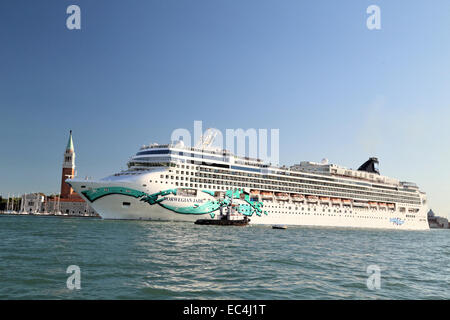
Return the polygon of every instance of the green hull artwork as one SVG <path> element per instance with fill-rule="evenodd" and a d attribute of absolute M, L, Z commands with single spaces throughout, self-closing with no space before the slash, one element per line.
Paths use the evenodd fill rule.
<path fill-rule="evenodd" d="M 163 203 L 167 198 L 168 195 L 177 195 L 178 189 L 169 189 L 152 194 L 148 194 L 134 189 L 123 187 L 106 187 L 82 191 L 82 193 L 91 203 L 105 196 L 116 194 L 128 196 L 136 198 L 151 205 L 157 204 L 167 209 L 180 214 L 193 214 L 197 215 L 210 214 L 211 218 L 215 218 L 215 211 L 219 210 L 222 207 L 226 207 L 232 204 L 233 199 L 241 199 L 246 203 L 237 205 L 237 211 L 242 214 L 248 216 L 255 214 L 259 216 L 264 213 L 267 216 L 267 212 L 262 210 L 263 203 L 258 201 L 252 201 L 248 193 L 246 193 L 242 190 L 227 190 L 223 199 L 209 200 L 205 203 L 201 204 L 194 203 L 193 206 L 189 206 L 179 207 L 170 205 Z M 214 192 L 207 190 L 203 190 L 201 191 L 214 197 Z"/>

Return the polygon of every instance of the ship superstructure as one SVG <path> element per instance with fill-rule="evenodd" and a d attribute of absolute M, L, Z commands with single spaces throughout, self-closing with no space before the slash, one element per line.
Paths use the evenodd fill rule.
<path fill-rule="evenodd" d="M 215 149 L 203 144 L 188 148 L 181 142 L 163 145 L 155 144 L 142 147 L 128 162 L 128 169 L 99 180 L 88 180 L 72 179 L 67 181 L 104 219 L 138 219 L 184 221 L 194 221 L 200 218 L 217 219 L 220 211 L 233 206 L 239 214 L 251 217 L 251 224 L 270 224 L 379 228 L 428 230 L 426 193 L 420 191 L 416 184 L 379 175 L 377 158 L 370 158 L 356 171 L 323 161 L 319 163 L 305 162 L 289 167 L 278 167 L 266 164 L 262 160 L 236 156 L 228 151 Z"/>

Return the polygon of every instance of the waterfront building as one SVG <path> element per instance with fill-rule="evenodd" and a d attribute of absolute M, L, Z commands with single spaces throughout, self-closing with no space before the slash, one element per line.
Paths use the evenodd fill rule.
<path fill-rule="evenodd" d="M 41 193 L 33 193 L 29 194 L 26 194 L 22 195 L 21 200 L 20 213 L 25 213 L 34 214 L 43 212 L 43 210 L 45 202 L 45 195 Z"/>
<path fill-rule="evenodd" d="M 432 210 L 431 209 L 428 213 L 428 221 L 430 228 L 441 228 L 446 229 L 450 228 L 449 220 L 443 217 L 436 216 Z"/>

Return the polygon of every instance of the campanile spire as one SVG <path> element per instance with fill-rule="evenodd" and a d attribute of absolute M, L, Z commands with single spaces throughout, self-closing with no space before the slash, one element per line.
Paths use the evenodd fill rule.
<path fill-rule="evenodd" d="M 64 181 L 74 177 L 75 167 L 75 156 L 73 140 L 72 135 L 72 130 L 70 130 L 68 142 L 66 148 L 64 155 L 64 159 L 63 163 L 61 183 L 61 198 L 68 198 L 73 194 L 73 189 Z"/>
<path fill-rule="evenodd" d="M 75 151 L 74 150 L 72 135 L 72 130 L 70 130 L 69 139 L 67 144 L 66 151 L 69 150 Z"/>

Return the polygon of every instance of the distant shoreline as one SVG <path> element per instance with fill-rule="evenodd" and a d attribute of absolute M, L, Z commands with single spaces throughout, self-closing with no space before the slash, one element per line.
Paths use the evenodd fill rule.
<path fill-rule="evenodd" d="M 48 217 L 52 217 L 71 218 L 90 218 L 101 219 L 101 217 L 97 216 L 86 216 L 82 215 L 62 214 L 45 214 L 25 213 L 12 213 L 0 212 L 0 216 L 29 216 Z"/>

